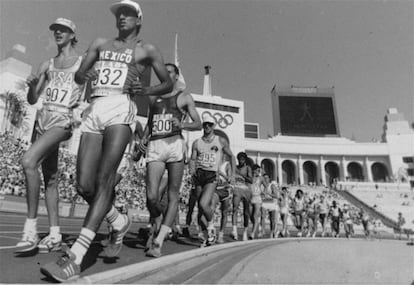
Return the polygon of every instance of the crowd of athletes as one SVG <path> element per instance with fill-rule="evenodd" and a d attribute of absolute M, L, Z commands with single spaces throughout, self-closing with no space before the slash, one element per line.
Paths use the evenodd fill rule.
<path fill-rule="evenodd" d="M 314 191 L 315 187 L 302 187 L 303 191 L 304 207 L 300 214 L 296 213 L 294 207 L 294 201 L 300 187 L 291 186 L 284 189 L 291 202 L 289 212 L 293 227 L 295 236 L 305 236 L 309 237 L 318 235 L 323 236 L 327 235 L 332 236 L 341 236 L 351 237 L 354 233 L 354 225 L 362 225 L 367 236 L 377 233 L 377 229 L 381 226 L 379 221 L 374 219 L 365 212 L 347 203 L 335 192 L 327 188 Z M 0 135 L 0 173 L 0 194 L 22 196 L 26 195 L 25 181 L 23 171 L 19 162 L 23 154 L 29 145 L 19 139 L 15 139 L 10 133 L 6 132 Z M 116 198 L 115 205 L 124 209 L 131 209 L 146 210 L 145 183 L 145 169 L 137 163 L 125 173 L 123 178 L 116 188 Z M 76 192 L 76 157 L 62 148 L 59 154 L 59 197 L 61 202 L 87 204 Z M 187 170 L 183 178 L 183 183 L 180 193 L 179 211 L 183 216 L 186 212 L 192 184 Z M 263 221 L 264 228 L 260 227 L 259 237 L 266 237 L 266 232 L 270 232 L 267 225 L 270 221 Z M 320 205 L 322 198 L 328 206 L 325 222 L 320 209 Z M 278 237 L 293 235 L 288 231 L 283 232 L 281 224 L 278 229 Z M 41 198 L 44 199 L 44 189 L 42 185 Z M 268 219 L 264 209 L 262 219 Z M 219 211 L 217 210 L 216 221 L 218 221 Z M 283 221 L 279 218 L 280 225 Z"/>

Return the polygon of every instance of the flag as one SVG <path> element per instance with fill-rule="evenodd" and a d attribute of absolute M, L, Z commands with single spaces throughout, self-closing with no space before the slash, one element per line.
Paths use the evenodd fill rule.
<path fill-rule="evenodd" d="M 177 84 L 177 89 L 182 90 L 183 90 L 186 88 L 186 84 L 181 70 L 180 67 L 178 53 L 178 33 L 176 33 L 175 40 L 175 45 L 174 60 L 174 64 L 178 67 L 179 71 L 179 77 L 176 84 Z"/>

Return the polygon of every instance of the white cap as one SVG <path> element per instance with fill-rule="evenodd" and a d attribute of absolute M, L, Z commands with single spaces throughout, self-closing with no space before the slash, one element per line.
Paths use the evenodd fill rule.
<path fill-rule="evenodd" d="M 74 33 L 75 33 L 76 28 L 75 24 L 71 20 L 64 18 L 57 18 L 49 27 L 50 30 L 55 30 L 56 26 L 64 26 L 68 28 Z"/>
<path fill-rule="evenodd" d="M 212 115 L 208 113 L 204 113 L 202 118 L 202 122 L 205 123 L 211 123 L 215 125 L 216 124 L 216 120 L 215 119 Z"/>
<path fill-rule="evenodd" d="M 143 14 L 141 8 L 139 4 L 133 1 L 129 0 L 122 0 L 118 2 L 111 5 L 110 8 L 111 11 L 115 16 L 117 11 L 120 7 L 125 6 L 131 8 L 137 12 L 138 18 L 142 20 Z"/>

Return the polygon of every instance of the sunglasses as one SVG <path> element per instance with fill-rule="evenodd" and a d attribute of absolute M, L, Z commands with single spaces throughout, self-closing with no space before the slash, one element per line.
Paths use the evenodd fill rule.
<path fill-rule="evenodd" d="M 207 123 L 203 123 L 203 127 L 212 127 L 215 125 L 213 123 L 205 122 Z"/>

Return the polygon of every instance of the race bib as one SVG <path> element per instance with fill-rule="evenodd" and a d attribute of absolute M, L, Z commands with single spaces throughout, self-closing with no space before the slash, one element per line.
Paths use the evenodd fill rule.
<path fill-rule="evenodd" d="M 216 161 L 216 153 L 202 153 L 198 156 L 197 160 L 200 166 L 201 165 L 207 167 L 211 167 L 215 165 Z"/>
<path fill-rule="evenodd" d="M 127 64 L 119 62 L 105 61 L 98 61 L 94 67 L 97 71 L 98 75 L 97 79 L 92 82 L 92 85 L 94 96 L 107 96 L 115 93 L 122 94 L 126 79 L 127 78 L 128 68 Z"/>
<path fill-rule="evenodd" d="M 174 116 L 171 114 L 154 114 L 153 117 L 152 130 L 152 134 L 155 135 L 163 135 L 168 134 L 172 132 L 172 124 L 171 120 Z"/>
<path fill-rule="evenodd" d="M 60 106 L 65 107 L 69 107 L 70 104 L 71 90 L 70 88 L 59 87 L 55 87 L 51 86 L 52 87 L 47 87 L 45 91 L 45 99 L 44 103 L 47 104 L 51 104 Z"/>

